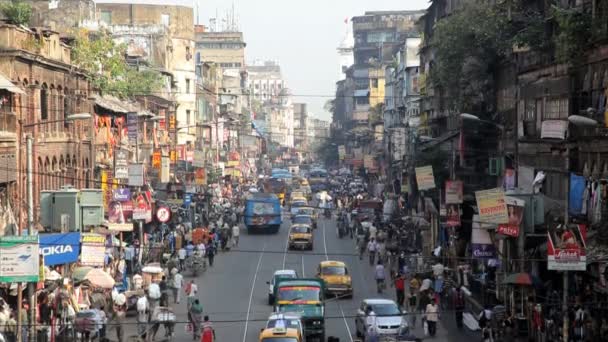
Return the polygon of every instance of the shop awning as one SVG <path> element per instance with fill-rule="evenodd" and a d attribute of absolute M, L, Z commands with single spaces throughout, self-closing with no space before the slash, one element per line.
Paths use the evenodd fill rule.
<path fill-rule="evenodd" d="M 95 102 L 96 105 L 110 111 L 117 113 L 125 114 L 129 112 L 140 112 L 141 110 L 136 106 L 130 103 L 121 100 L 113 96 L 106 95 L 102 96 L 94 96 Z"/>
<path fill-rule="evenodd" d="M 18 94 L 25 94 L 25 92 L 20 88 L 14 84 L 5 76 L 1 74 L 0 75 L 0 89 L 6 90 L 13 93 Z"/>

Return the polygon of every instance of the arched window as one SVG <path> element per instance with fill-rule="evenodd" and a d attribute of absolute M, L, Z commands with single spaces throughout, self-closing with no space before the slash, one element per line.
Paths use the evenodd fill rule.
<path fill-rule="evenodd" d="M 50 176 L 51 174 L 50 180 L 50 184 L 49 190 L 54 190 L 58 188 L 58 162 L 55 156 L 52 158 Z"/>
<path fill-rule="evenodd" d="M 41 120 L 48 120 L 49 118 L 49 100 L 48 87 L 45 82 L 43 84 L 40 91 L 40 108 Z"/>

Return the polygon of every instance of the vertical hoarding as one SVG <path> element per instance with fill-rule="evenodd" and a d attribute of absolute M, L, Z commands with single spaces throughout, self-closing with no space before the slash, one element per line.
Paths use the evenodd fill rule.
<path fill-rule="evenodd" d="M 471 253 L 474 258 L 494 258 L 496 254 L 496 250 L 491 238 L 488 230 L 488 226 L 480 221 L 480 216 L 474 214 L 473 219 L 471 235 Z"/>
<path fill-rule="evenodd" d="M 128 182 L 129 186 L 143 186 L 144 184 L 144 165 L 142 164 L 133 164 L 128 166 Z"/>
<path fill-rule="evenodd" d="M 558 229 L 548 232 L 548 246 L 547 250 L 548 256 L 548 269 L 562 271 L 585 271 L 587 266 L 586 249 L 586 226 L 579 224 L 572 224 L 563 229 Z"/>
<path fill-rule="evenodd" d="M 105 258 L 105 252 L 106 248 L 105 245 L 106 237 L 100 234 L 86 233 L 82 235 L 82 243 L 81 264 L 84 266 L 100 267 L 104 266 Z"/>
<path fill-rule="evenodd" d="M 162 156 L 161 159 L 161 183 L 169 183 L 170 179 L 170 163 L 171 165 L 170 157 L 166 156 Z"/>
<path fill-rule="evenodd" d="M 463 204 L 463 182 L 454 180 L 452 181 L 445 181 L 445 204 Z"/>
<path fill-rule="evenodd" d="M 500 188 L 493 188 L 495 189 L 484 190 L 475 192 L 480 221 L 484 223 L 503 224 L 508 223 L 508 215 L 504 191 Z"/>
<path fill-rule="evenodd" d="M 129 145 L 135 146 L 137 144 L 138 134 L 138 117 L 136 112 L 130 112 L 128 113 L 127 114 L 127 132 Z"/>
<path fill-rule="evenodd" d="M 39 278 L 39 245 L 38 236 L 5 236 L 0 239 L 0 282 L 4 283 L 19 282 L 38 282 Z"/>
<path fill-rule="evenodd" d="M 129 152 L 124 149 L 117 149 L 114 155 L 114 179 L 128 179 L 129 175 L 128 164 L 128 160 Z"/>
<path fill-rule="evenodd" d="M 520 232 L 520 227 L 521 223 L 522 223 L 525 205 L 525 201 L 514 197 L 505 196 L 505 201 L 507 206 L 508 216 L 508 222 L 504 224 L 499 224 L 497 228 L 497 233 L 507 236 L 512 237 L 518 237 Z"/>

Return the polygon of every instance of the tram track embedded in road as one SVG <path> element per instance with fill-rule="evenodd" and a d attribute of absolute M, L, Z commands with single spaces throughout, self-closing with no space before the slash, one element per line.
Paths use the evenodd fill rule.
<path fill-rule="evenodd" d="M 262 260 L 266 246 L 266 243 L 264 243 L 263 246 L 256 268 L 252 282 L 247 312 L 246 317 L 244 330 L 243 337 L 243 342 L 246 342 L 247 335 L 248 329 L 249 321 L 253 299 L 255 286 L 258 274 L 259 273 Z"/>

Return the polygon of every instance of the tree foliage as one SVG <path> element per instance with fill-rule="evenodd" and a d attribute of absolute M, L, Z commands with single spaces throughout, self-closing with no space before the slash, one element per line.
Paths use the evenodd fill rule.
<path fill-rule="evenodd" d="M 579 62 L 584 55 L 587 46 L 592 36 L 592 19 L 590 14 L 578 8 L 567 9 L 553 6 L 551 12 L 557 25 L 557 32 L 553 37 L 556 49 L 556 57 L 558 61 L 562 62 L 575 64 Z"/>
<path fill-rule="evenodd" d="M 162 78 L 158 72 L 150 70 L 140 70 L 127 64 L 125 57 L 126 46 L 117 44 L 107 32 L 100 32 L 93 35 L 85 30 L 77 32 L 72 52 L 72 63 L 86 71 L 93 86 L 98 89 L 104 94 L 108 94 L 124 98 L 152 93 L 161 88 Z"/>
<path fill-rule="evenodd" d="M 0 9 L 5 17 L 13 24 L 18 25 L 28 25 L 32 14 L 32 6 L 19 0 L 12 0 L 11 2 L 5 3 L 0 6 Z"/>

